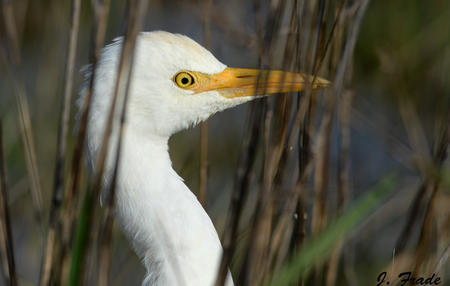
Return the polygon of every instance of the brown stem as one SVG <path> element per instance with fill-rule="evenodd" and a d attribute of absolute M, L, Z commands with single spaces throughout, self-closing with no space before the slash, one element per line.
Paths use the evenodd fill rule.
<path fill-rule="evenodd" d="M 14 254 L 14 250 L 11 226 L 10 217 L 10 213 L 8 205 L 7 185 L 6 178 L 6 169 L 5 160 L 3 152 L 3 135 L 2 122 L 0 118 L 0 215 L 1 219 L 0 223 L 1 231 L 2 236 L 0 240 L 1 245 L 0 246 L 2 258 L 2 262 L 7 261 L 6 265 L 7 271 L 4 276 L 6 280 L 6 285 L 10 285 L 14 286 L 17 285 L 17 279 L 16 274 Z"/>

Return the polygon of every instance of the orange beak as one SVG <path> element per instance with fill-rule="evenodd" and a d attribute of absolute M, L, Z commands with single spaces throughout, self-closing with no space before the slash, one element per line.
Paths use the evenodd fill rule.
<path fill-rule="evenodd" d="M 197 82 L 189 88 L 197 93 L 214 90 L 218 91 L 221 95 L 228 98 L 267 95 L 278 93 L 303 91 L 306 88 L 310 88 L 313 90 L 324 88 L 330 85 L 330 82 L 324 79 L 300 73 L 287 72 L 276 70 L 239 69 L 239 68 L 226 68 L 223 72 L 216 74 L 210 75 L 197 72 L 192 72 Z"/>

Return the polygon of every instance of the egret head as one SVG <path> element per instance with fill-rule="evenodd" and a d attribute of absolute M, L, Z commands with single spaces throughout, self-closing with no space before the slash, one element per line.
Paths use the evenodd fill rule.
<path fill-rule="evenodd" d="M 312 77 L 301 74 L 285 73 L 278 71 L 262 72 L 257 70 L 229 68 L 218 60 L 207 50 L 186 36 L 159 31 L 153 32 L 141 33 L 138 37 L 136 46 L 127 114 L 128 124 L 141 132 L 168 137 L 174 133 L 207 119 L 210 115 L 253 99 L 257 96 L 290 91 L 300 91 L 312 82 Z M 103 52 L 97 70 L 93 102 L 93 116 L 107 113 L 112 96 L 121 52 L 122 40 L 118 38 L 114 43 L 106 47 Z M 328 85 L 326 80 L 318 78 L 314 82 L 312 88 L 316 89 Z"/>

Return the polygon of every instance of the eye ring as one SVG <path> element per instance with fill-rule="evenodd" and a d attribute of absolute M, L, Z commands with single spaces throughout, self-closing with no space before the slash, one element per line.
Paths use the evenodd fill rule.
<path fill-rule="evenodd" d="M 179 72 L 179 73 L 175 75 L 174 79 L 173 79 L 176 85 L 181 88 L 188 88 L 194 84 L 195 83 L 194 76 L 191 74 L 187 72 Z"/>

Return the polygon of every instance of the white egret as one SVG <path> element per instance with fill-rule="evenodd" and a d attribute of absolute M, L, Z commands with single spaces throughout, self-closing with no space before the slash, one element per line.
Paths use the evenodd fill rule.
<path fill-rule="evenodd" d="M 258 88 L 256 86 L 259 70 L 229 68 L 218 60 L 207 50 L 186 36 L 159 31 L 142 33 L 137 37 L 126 122 L 116 194 L 115 218 L 148 271 L 142 285 L 165 285 L 210 286 L 214 284 L 222 251 L 220 240 L 209 217 L 195 196 L 173 169 L 168 151 L 168 141 L 171 135 L 207 119 L 212 114 L 251 100 L 257 95 L 302 90 L 306 84 L 311 84 L 312 77 L 300 74 L 271 71 L 267 77 L 262 76 Z M 90 162 L 94 162 L 102 140 L 106 119 L 112 99 L 123 40 L 119 38 L 104 48 L 96 72 L 91 109 L 88 122 L 88 154 Z M 111 151 L 107 160 L 105 185 L 114 165 Z M 328 82 L 317 77 L 313 89 L 326 86 Z M 234 285 L 230 274 L 225 285 Z M 117 138 L 111 142 L 113 147 L 117 142 Z M 86 93 L 83 88 L 80 98 Z M 91 76 L 87 73 L 86 82 Z"/>

